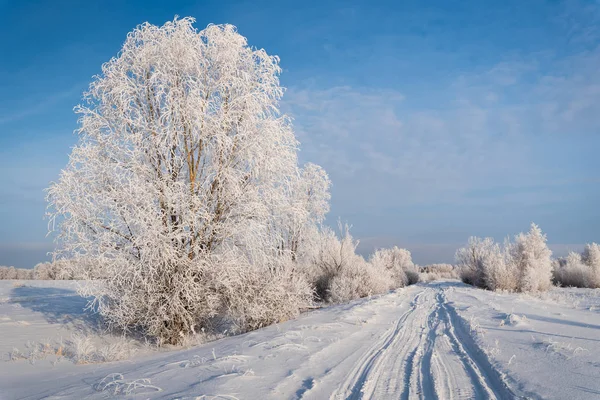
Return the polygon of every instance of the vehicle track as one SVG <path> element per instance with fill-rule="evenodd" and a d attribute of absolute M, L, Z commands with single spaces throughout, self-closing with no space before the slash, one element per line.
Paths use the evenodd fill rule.
<path fill-rule="evenodd" d="M 331 399 L 509 399 L 516 398 L 487 357 L 477 345 L 469 329 L 458 315 L 452 305 L 448 303 L 443 289 L 427 287 L 412 299 L 411 306 L 377 342 L 367 350 L 336 392 L 332 394 Z"/>

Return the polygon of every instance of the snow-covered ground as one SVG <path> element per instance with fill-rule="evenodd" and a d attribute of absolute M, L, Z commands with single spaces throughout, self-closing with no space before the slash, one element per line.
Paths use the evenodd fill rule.
<path fill-rule="evenodd" d="M 158 352 L 141 346 L 130 360 L 107 363 L 75 364 L 61 355 L 56 344 L 61 336 L 67 342 L 75 330 L 86 329 L 91 338 L 96 336 L 95 320 L 80 312 L 86 301 L 75 295 L 75 282 L 45 281 L 0 281 L 0 347 L 3 357 L 0 367 L 0 399 L 71 399 L 119 397 L 124 398 L 209 399 L 389 399 L 529 398 L 584 399 L 600 397 L 600 290 L 556 289 L 539 296 L 492 293 L 466 286 L 456 281 L 433 282 L 405 288 L 389 294 L 313 311 L 297 319 L 246 334 L 222 339 L 186 350 Z M 16 346 L 24 356 L 11 361 L 8 355 Z M 42 344 L 31 354 L 35 343 Z"/>

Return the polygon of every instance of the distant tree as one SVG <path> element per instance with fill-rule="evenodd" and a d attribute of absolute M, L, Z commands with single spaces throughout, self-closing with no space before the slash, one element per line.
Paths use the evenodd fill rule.
<path fill-rule="evenodd" d="M 317 247 L 309 263 L 308 272 L 316 290 L 317 299 L 324 301 L 330 300 L 333 279 L 352 269 L 356 269 L 364 265 L 364 260 L 360 255 L 356 254 L 356 248 L 359 242 L 354 239 L 350 233 L 350 226 L 339 223 L 339 228 L 341 237 L 339 238 L 333 230 L 328 227 L 324 227 L 320 230 L 318 240 L 316 241 Z"/>
<path fill-rule="evenodd" d="M 600 288 L 600 245 L 596 243 L 586 244 L 582 257 L 582 260 L 584 264 L 590 268 L 591 284 L 593 287 Z"/>
<path fill-rule="evenodd" d="M 213 316 L 225 313 L 235 317 L 245 330 L 283 318 L 281 310 L 291 317 L 311 299 L 310 288 L 298 280 L 291 263 L 309 223 L 322 220 L 327 207 L 329 181 L 320 167 L 307 165 L 302 172 L 297 168 L 297 144 L 288 117 L 279 113 L 278 102 L 284 92 L 279 83 L 279 59 L 249 46 L 232 25 L 211 25 L 199 32 L 193 28 L 193 18 L 176 19 L 160 27 L 145 22 L 128 35 L 120 54 L 102 66 L 102 73 L 94 78 L 84 99 L 88 102 L 75 110 L 80 115 L 79 144 L 73 149 L 68 166 L 48 191 L 51 223 L 59 226 L 57 257 L 79 257 L 103 266 L 104 281 L 83 287 L 82 294 L 94 296 L 94 305 L 109 322 L 123 329 L 141 328 L 148 334 L 175 344 Z M 263 292 L 247 284 L 261 285 L 262 280 L 277 286 Z M 255 298 L 272 293 L 273 299 Z M 245 312 L 261 309 L 251 317 Z M 285 296 L 277 289 L 286 287 Z"/>
<path fill-rule="evenodd" d="M 406 286 L 409 282 L 407 274 L 408 271 L 414 271 L 415 268 L 412 260 L 410 251 L 393 246 L 395 247 L 388 249 L 379 249 L 374 252 L 369 261 L 376 269 L 382 269 L 388 271 L 392 279 L 391 288 L 398 288 Z"/>
<path fill-rule="evenodd" d="M 485 287 L 485 282 L 483 273 L 484 269 L 484 260 L 493 250 L 493 239 L 489 238 L 482 239 L 477 237 L 470 237 L 466 247 L 458 249 L 455 255 L 455 260 L 460 272 L 461 279 L 466 283 L 479 287 Z"/>
<path fill-rule="evenodd" d="M 512 257 L 514 264 L 518 271 L 519 275 L 519 280 L 518 289 L 523 292 L 542 291 L 549 289 L 552 284 L 552 264 L 551 257 L 552 253 L 548 248 L 546 244 L 546 236 L 536 224 L 532 223 L 530 231 L 527 234 L 521 233 L 515 237 L 515 244 L 512 250 Z"/>
<path fill-rule="evenodd" d="M 554 280 L 556 284 L 565 287 L 579 287 L 583 288 L 592 287 L 593 283 L 591 268 L 582 262 L 582 258 L 581 254 L 574 252 L 570 252 L 567 257 L 559 261 L 558 264 L 553 266 L 554 270 L 553 269 Z"/>
<path fill-rule="evenodd" d="M 466 248 L 459 249 L 456 253 L 456 261 L 463 281 L 472 285 L 491 290 L 503 290 L 529 292 L 547 290 L 552 284 L 553 266 L 551 258 L 551 253 L 546 244 L 546 238 L 537 225 L 532 224 L 530 230 L 527 234 L 521 233 L 515 237 L 515 242 L 511 243 L 507 238 L 503 247 L 496 243 L 490 238 L 482 239 L 475 237 L 470 237 Z"/>

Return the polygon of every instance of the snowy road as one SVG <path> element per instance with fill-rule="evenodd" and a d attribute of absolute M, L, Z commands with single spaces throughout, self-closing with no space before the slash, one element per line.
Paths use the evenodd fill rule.
<path fill-rule="evenodd" d="M 333 398 L 346 399 L 379 399 L 390 398 L 409 399 L 416 398 L 433 399 L 514 398 L 515 396 L 501 379 L 500 375 L 482 355 L 462 323 L 458 322 L 455 310 L 447 301 L 443 287 L 434 288 L 426 287 L 414 295 L 410 307 L 395 323 L 393 328 L 384 333 L 379 341 L 369 348 L 341 386 L 334 394 Z"/>
<path fill-rule="evenodd" d="M 124 398 L 199 399 L 462 399 L 564 398 L 585 399 L 600 394 L 600 340 L 597 335 L 600 324 L 600 292 L 556 288 L 543 299 L 523 295 L 499 294 L 471 288 L 455 281 L 419 284 L 385 295 L 310 312 L 297 319 L 242 335 L 229 337 L 185 350 L 141 354 L 128 361 L 103 364 L 75 365 L 66 360 L 53 365 L 47 360 L 37 360 L 33 366 L 25 361 L 0 362 L 0 399 L 53 399 L 108 398 L 118 392 L 127 394 Z M 13 289 L 5 296 L 28 294 L 0 304 L 0 336 L 8 334 L 14 341 L 22 334 L 29 333 L 28 339 L 35 335 L 30 326 L 46 333 L 58 318 L 54 305 L 77 300 L 67 288 L 61 293 L 55 288 L 46 292 L 39 282 L 40 288 Z M 30 325 L 11 323 L 18 319 L 29 321 Z M 46 309 L 53 309 L 52 315 L 39 314 Z"/>

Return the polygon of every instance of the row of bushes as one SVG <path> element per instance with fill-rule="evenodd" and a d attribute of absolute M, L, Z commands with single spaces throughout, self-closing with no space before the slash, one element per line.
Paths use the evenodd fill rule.
<path fill-rule="evenodd" d="M 18 279 L 19 280 L 70 280 L 85 279 L 95 275 L 98 278 L 102 278 L 103 275 L 98 266 L 88 260 L 78 259 L 73 260 L 60 260 L 53 262 L 47 262 L 39 263 L 32 269 L 26 269 L 4 266 L 0 266 L 0 280 Z"/>
<path fill-rule="evenodd" d="M 419 276 L 421 281 L 432 281 L 442 279 L 458 279 L 459 277 L 458 269 L 451 264 L 443 263 L 437 263 L 419 267 Z"/>
<path fill-rule="evenodd" d="M 410 251 L 396 247 L 389 249 L 380 249 L 374 252 L 368 261 L 356 253 L 357 242 L 350 234 L 348 226 L 340 227 L 341 238 L 328 228 L 324 229 L 317 244 L 317 250 L 305 267 L 315 291 L 317 300 L 338 303 L 371 295 L 384 293 L 392 289 L 399 288 L 418 282 L 418 273 L 412 261 Z"/>
<path fill-rule="evenodd" d="M 552 260 L 552 253 L 546 243 L 546 237 L 537 225 L 532 224 L 529 232 L 516 235 L 514 241 L 506 240 L 503 245 L 494 242 L 492 238 L 483 239 L 475 237 L 470 238 L 466 247 L 459 249 L 456 253 L 456 262 L 463 282 L 482 288 L 490 290 L 501 290 L 523 292 L 546 291 L 554 284 L 561 286 L 592 287 L 600 287 L 600 247 L 596 244 L 587 245 L 583 254 L 571 253 L 566 259 Z"/>
<path fill-rule="evenodd" d="M 600 245 L 595 243 L 586 245 L 582 254 L 571 251 L 567 257 L 555 260 L 553 264 L 554 270 L 554 283 L 559 286 L 568 287 L 595 288 L 600 288 Z"/>

